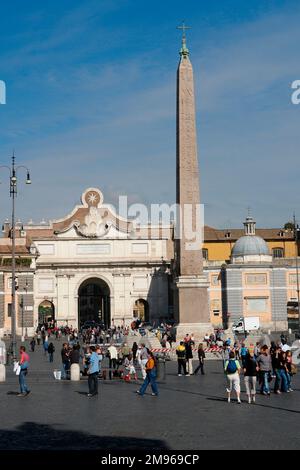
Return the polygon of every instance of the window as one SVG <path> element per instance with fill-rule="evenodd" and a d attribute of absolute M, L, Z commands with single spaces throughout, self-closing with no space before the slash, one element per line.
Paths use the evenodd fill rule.
<path fill-rule="evenodd" d="M 11 318 L 12 314 L 12 305 L 10 302 L 8 305 L 8 318 Z"/>
<path fill-rule="evenodd" d="M 203 259 L 207 261 L 208 259 L 208 249 L 204 248 L 203 247 L 202 252 Z"/>
<path fill-rule="evenodd" d="M 275 248 L 274 247 L 272 251 L 273 255 L 273 258 L 283 258 L 284 256 L 284 249 L 279 247 Z"/>
<path fill-rule="evenodd" d="M 289 284 L 294 285 L 298 284 L 297 283 L 297 274 L 289 274 Z M 300 284 L 300 275 L 298 276 L 299 282 Z"/>
<path fill-rule="evenodd" d="M 226 232 L 225 234 L 225 238 L 230 238 L 231 236 L 231 232 Z"/>
<path fill-rule="evenodd" d="M 267 312 L 268 308 L 267 307 L 268 304 L 267 303 L 268 298 L 264 297 L 260 298 L 256 297 L 258 298 L 246 298 L 247 310 L 250 313 L 260 313 Z"/>
<path fill-rule="evenodd" d="M 260 274 L 254 273 L 256 274 L 246 274 L 245 281 L 246 284 L 249 285 L 266 285 L 267 283 L 267 274 Z"/>

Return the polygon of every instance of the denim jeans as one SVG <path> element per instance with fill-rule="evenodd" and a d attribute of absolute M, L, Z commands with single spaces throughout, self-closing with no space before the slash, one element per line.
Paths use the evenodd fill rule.
<path fill-rule="evenodd" d="M 288 388 L 289 388 L 288 384 L 288 380 L 286 371 L 284 369 L 280 369 L 281 384 L 281 391 L 283 392 L 287 392 Z"/>
<path fill-rule="evenodd" d="M 65 361 L 64 363 L 63 361 L 62 375 L 62 379 L 67 379 L 69 376 L 70 369 L 70 365 L 69 361 Z"/>
<path fill-rule="evenodd" d="M 91 374 L 88 375 L 88 380 L 89 394 L 95 395 L 93 394 L 98 394 L 98 372 Z"/>
<path fill-rule="evenodd" d="M 21 393 L 25 393 L 29 391 L 28 386 L 27 388 L 26 380 L 25 378 L 27 374 L 27 370 L 26 369 L 22 370 L 22 368 L 19 375 L 19 379 L 20 389 Z"/>
<path fill-rule="evenodd" d="M 287 372 L 286 374 L 287 380 L 287 386 L 289 390 L 291 387 L 292 376 L 291 374 Z"/>
<path fill-rule="evenodd" d="M 53 353 L 49 353 L 49 362 L 51 362 L 52 364 L 53 360 Z"/>
<path fill-rule="evenodd" d="M 268 379 L 269 377 L 269 372 L 262 371 L 261 374 L 261 392 L 267 393 L 269 394 L 270 392 Z"/>
<path fill-rule="evenodd" d="M 142 385 L 140 389 L 140 395 L 144 395 L 145 392 L 149 384 L 151 385 L 152 391 L 155 395 L 158 395 L 158 390 L 156 380 L 156 371 L 149 371 L 151 372 L 147 372 L 147 374 L 143 384 Z"/>
<path fill-rule="evenodd" d="M 274 390 L 275 394 L 280 388 L 281 377 L 280 373 L 280 369 L 276 369 L 274 370 L 275 374 L 276 378 L 275 379 Z"/>

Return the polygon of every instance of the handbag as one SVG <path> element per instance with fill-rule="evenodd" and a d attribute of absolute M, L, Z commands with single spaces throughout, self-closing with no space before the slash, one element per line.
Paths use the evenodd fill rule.
<path fill-rule="evenodd" d="M 297 374 L 297 365 L 292 363 L 291 366 L 291 374 L 293 375 Z"/>
<path fill-rule="evenodd" d="M 14 362 L 14 365 L 13 370 L 17 376 L 20 375 L 21 367 L 19 363 L 20 362 Z"/>

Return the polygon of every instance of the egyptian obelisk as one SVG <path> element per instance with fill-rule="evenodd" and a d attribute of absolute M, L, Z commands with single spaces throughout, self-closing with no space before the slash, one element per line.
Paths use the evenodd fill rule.
<path fill-rule="evenodd" d="M 187 334 L 193 333 L 198 340 L 202 340 L 204 334 L 211 330 L 208 302 L 208 284 L 203 272 L 202 243 L 192 243 L 189 235 L 191 231 L 202 230 L 196 216 L 200 210 L 199 172 L 198 164 L 194 88 L 193 70 L 186 42 L 185 29 L 188 28 L 184 25 L 179 28 L 183 29 L 182 47 L 180 51 L 180 60 L 177 72 L 177 132 L 176 163 L 177 167 L 176 178 L 176 195 L 177 205 L 180 209 L 181 217 L 176 223 L 180 223 L 180 237 L 175 243 L 177 277 L 176 281 L 177 293 L 177 314 L 178 320 L 177 337 L 178 341 Z"/>

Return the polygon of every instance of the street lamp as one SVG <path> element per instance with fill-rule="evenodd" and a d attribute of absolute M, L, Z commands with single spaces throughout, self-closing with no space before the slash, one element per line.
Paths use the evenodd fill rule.
<path fill-rule="evenodd" d="M 22 322 L 21 328 L 22 327 L 21 340 L 22 344 L 25 340 L 24 329 L 24 309 L 26 302 L 24 302 L 24 291 L 27 299 L 28 283 L 26 278 L 26 280 L 24 290 L 22 294 L 20 305 L 21 306 Z"/>
<path fill-rule="evenodd" d="M 5 165 L 1 165 L 0 168 L 8 168 L 10 175 L 10 196 L 12 199 L 11 229 L 12 251 L 12 269 L 11 304 L 11 348 L 14 361 L 16 358 L 16 275 L 15 277 L 16 269 L 15 239 L 15 199 L 17 195 L 17 174 L 18 170 L 22 168 L 26 170 L 27 173 L 26 184 L 31 184 L 30 174 L 28 168 L 22 165 L 18 166 L 15 165 L 15 155 L 13 154 L 12 158 L 11 167 Z"/>
<path fill-rule="evenodd" d="M 295 254 L 296 274 L 296 279 L 297 293 L 298 313 L 298 326 L 300 332 L 300 291 L 299 274 L 298 253 L 298 248 L 299 234 L 298 236 L 299 228 L 297 224 L 296 226 L 296 218 L 295 213 L 293 217 L 294 229 L 295 249 Z"/>

